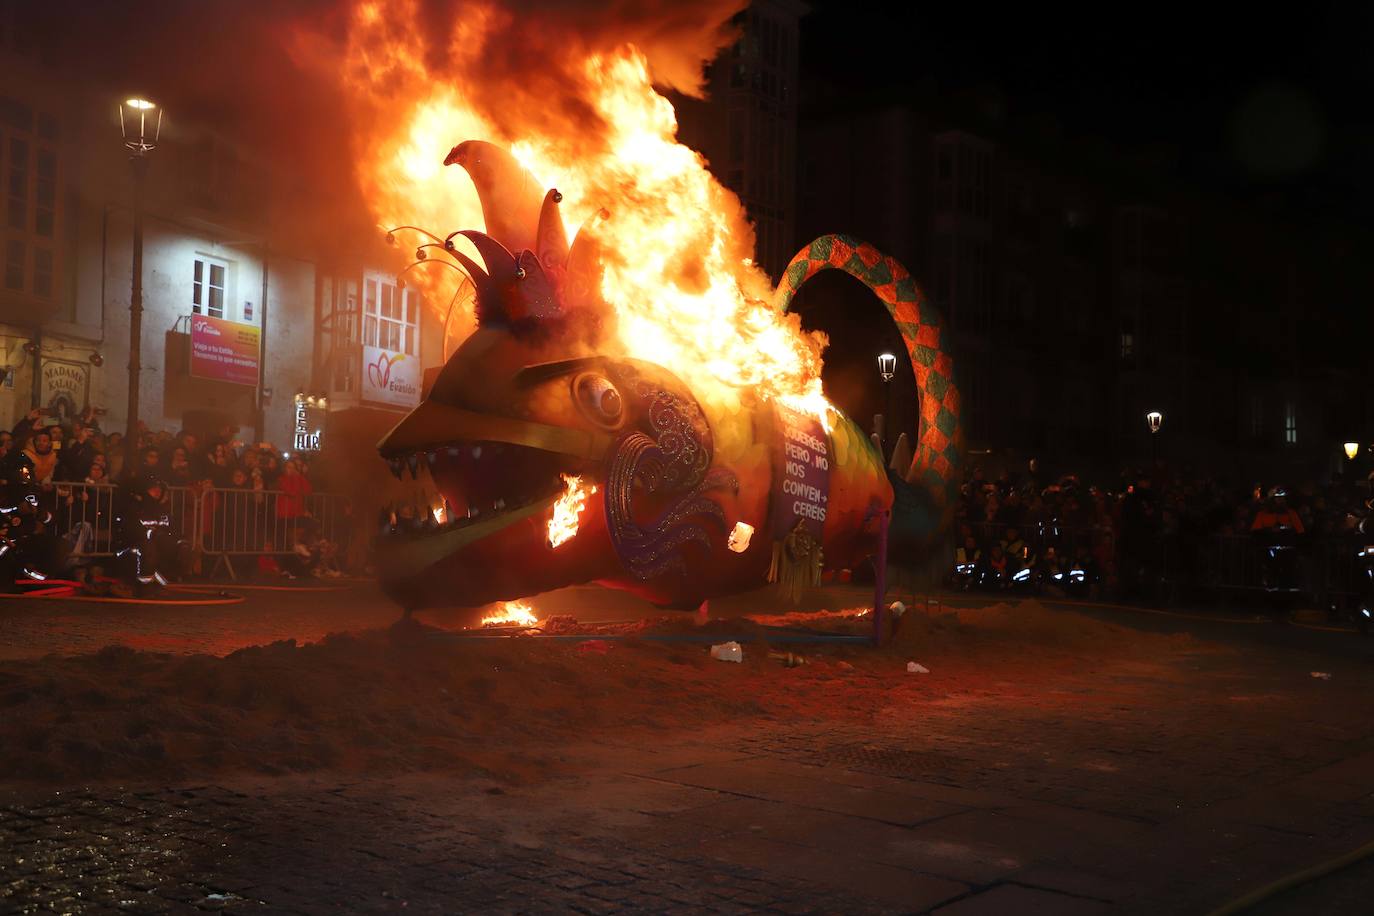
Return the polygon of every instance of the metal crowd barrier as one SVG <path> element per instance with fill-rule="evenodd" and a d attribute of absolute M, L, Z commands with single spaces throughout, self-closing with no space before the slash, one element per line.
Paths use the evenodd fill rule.
<path fill-rule="evenodd" d="M 50 508 L 54 516 L 53 526 L 56 534 L 68 539 L 74 557 L 110 556 L 113 552 L 112 541 L 112 528 L 119 488 L 111 484 L 56 483 L 52 492 Z"/>
<path fill-rule="evenodd" d="M 983 522 L 970 524 L 985 558 L 992 545 L 1004 540 L 1007 527 L 1016 527 L 1020 538 L 1034 555 L 1042 558 L 1049 547 L 1068 557 L 1083 544 L 1096 553 L 1104 538 L 1112 536 L 1111 555 L 1118 569 L 1128 562 L 1137 564 L 1149 584 L 1165 587 L 1165 593 L 1177 597 L 1184 589 L 1199 593 L 1262 591 L 1274 585 L 1265 581 L 1264 542 L 1250 534 L 1210 535 L 1186 538 L 1175 534 L 1158 535 L 1134 557 L 1125 556 L 1113 531 L 1099 527 L 1070 527 L 1051 522 L 1010 525 Z M 1354 592 L 1357 573 L 1355 541 L 1337 536 L 1298 541 L 1293 549 L 1293 585 L 1301 593 L 1323 606 Z"/>
<path fill-rule="evenodd" d="M 167 487 L 164 501 L 172 534 L 225 566 L 233 576 L 232 556 L 291 555 L 298 540 L 317 536 L 339 544 L 351 535 L 347 499 L 339 494 L 316 493 L 302 498 L 283 491 L 184 487 Z M 50 493 L 40 497 L 54 513 L 53 531 L 67 540 L 73 557 L 100 557 L 113 555 L 113 525 L 119 500 L 124 498 L 119 486 L 108 484 L 58 483 Z"/>
<path fill-rule="evenodd" d="M 298 537 L 314 535 L 336 543 L 347 536 L 348 514 L 344 511 L 345 501 L 339 494 L 313 494 L 301 497 L 286 492 L 215 488 L 201 491 L 198 515 L 200 523 L 198 544 L 206 554 L 227 557 L 238 555 L 291 554 Z"/>
<path fill-rule="evenodd" d="M 1105 535 L 1105 529 L 1078 526 L 1072 527 L 1053 521 L 1013 525 L 983 522 L 970 525 L 981 548 L 986 552 L 995 544 L 1005 539 L 1007 528 L 1016 528 L 1019 538 L 1038 556 L 1043 556 L 1046 548 L 1053 547 L 1058 553 L 1071 555 L 1081 546 L 1086 546 L 1090 551 L 1096 547 L 1099 539 Z"/>

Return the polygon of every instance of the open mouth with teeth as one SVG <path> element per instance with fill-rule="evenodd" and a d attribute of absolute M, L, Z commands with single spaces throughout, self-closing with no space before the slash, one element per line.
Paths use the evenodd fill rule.
<path fill-rule="evenodd" d="M 516 512 L 533 504 L 544 504 L 562 490 L 560 474 L 568 463 L 559 455 L 538 449 L 496 441 L 463 441 L 430 448 L 404 457 L 393 457 L 388 460 L 394 474 L 400 478 L 408 467 L 416 475 L 420 467 L 426 467 L 444 502 L 446 527 L 461 528 L 482 521 L 489 521 L 507 512 Z"/>
<path fill-rule="evenodd" d="M 611 446 L 608 434 L 463 408 L 428 398 L 379 443 L 379 451 L 397 478 L 409 471 L 417 479 L 426 470 L 444 503 L 443 522 L 436 527 L 390 535 L 378 544 L 377 559 L 383 588 L 406 607 L 474 606 L 496 600 L 521 597 L 588 578 L 583 570 L 599 571 L 603 534 L 593 538 L 578 538 L 555 549 L 549 545 L 547 529 L 555 504 L 564 491 L 563 475 L 595 474 Z M 604 516 L 598 506 L 588 505 L 583 527 L 604 529 Z"/>

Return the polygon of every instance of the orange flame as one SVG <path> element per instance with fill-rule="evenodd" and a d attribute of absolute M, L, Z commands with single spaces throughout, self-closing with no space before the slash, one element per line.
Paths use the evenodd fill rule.
<path fill-rule="evenodd" d="M 577 104 L 539 104 L 534 91 L 516 82 L 492 86 L 484 56 L 515 15 L 488 0 L 463 4 L 443 45 L 443 72 L 433 72 L 425 55 L 423 12 L 416 0 L 367 0 L 354 7 L 343 70 L 346 90 L 358 102 L 359 176 L 365 197 L 381 225 L 415 225 L 440 233 L 484 226 L 479 200 L 465 172 L 441 166 L 448 148 L 470 138 L 502 143 L 546 187 L 557 187 L 564 195 L 561 211 L 569 232 L 595 232 L 606 256 L 602 295 L 614 310 L 622 352 L 657 363 L 692 381 L 701 396 L 733 404 L 744 390 L 780 398 L 825 418 L 820 378 L 823 335 L 802 331 L 799 319 L 776 311 L 768 276 L 753 263 L 754 233 L 739 199 L 712 176 L 701 156 L 676 140 L 677 119 L 670 101 L 654 89 L 650 58 L 631 43 L 596 49 L 571 39 L 560 45 L 558 71 L 530 64 L 529 85 L 545 87 L 555 73 L 559 89 Z M 441 321 L 472 329 L 471 289 L 457 271 L 430 266 L 412 272 Z M 537 35 L 548 23 L 528 22 L 524 35 Z M 490 96 L 503 93 L 507 103 L 491 103 Z M 604 209 L 608 215 L 592 224 L 587 221 Z"/>
<path fill-rule="evenodd" d="M 548 523 L 548 543 L 551 548 L 556 548 L 576 535 L 579 527 L 579 516 L 585 508 L 588 496 L 596 493 L 597 489 L 594 485 L 588 486 L 583 484 L 581 476 L 561 475 L 565 485 L 565 491 L 554 504 L 552 515 Z"/>
<path fill-rule="evenodd" d="M 483 617 L 480 624 L 484 627 L 503 626 L 514 625 L 524 627 L 534 627 L 538 622 L 531 606 L 523 602 L 517 601 L 502 602 L 501 610 L 494 614 Z"/>

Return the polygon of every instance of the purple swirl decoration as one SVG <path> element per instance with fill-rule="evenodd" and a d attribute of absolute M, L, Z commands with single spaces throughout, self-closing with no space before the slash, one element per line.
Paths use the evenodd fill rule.
<path fill-rule="evenodd" d="M 696 542 L 709 550 L 711 542 L 708 524 L 723 532 L 726 520 L 721 506 L 705 494 L 711 489 L 739 486 L 734 474 L 724 469 L 709 470 L 714 449 L 709 425 L 698 405 L 636 375 L 628 374 L 622 377 L 647 419 L 648 432 L 636 429 L 625 434 L 616 445 L 607 476 L 605 502 L 611 540 L 621 560 L 632 574 L 642 581 L 668 573 L 686 574 L 685 546 Z M 651 523 L 643 525 L 636 521 L 635 492 L 669 498 L 668 504 Z"/>

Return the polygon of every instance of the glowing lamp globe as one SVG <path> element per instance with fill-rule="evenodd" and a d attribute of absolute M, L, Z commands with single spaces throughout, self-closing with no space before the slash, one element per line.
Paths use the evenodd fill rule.
<path fill-rule="evenodd" d="M 1342 445 L 1347 458 L 1353 461 L 1357 456 L 1359 452 L 1359 442 L 1346 442 Z"/>
<path fill-rule="evenodd" d="M 895 375 L 896 356 L 891 353 L 884 353 L 878 356 L 878 366 L 881 377 L 886 382 L 891 380 Z"/>
<path fill-rule="evenodd" d="M 136 156 L 142 156 L 156 147 L 160 134 L 163 110 L 159 105 L 144 98 L 134 97 L 124 100 L 119 109 L 121 129 L 125 146 Z"/>
<path fill-rule="evenodd" d="M 1161 412 L 1157 411 L 1151 411 L 1146 414 L 1146 419 L 1148 427 L 1151 433 L 1157 433 L 1162 425 L 1163 416 Z"/>

